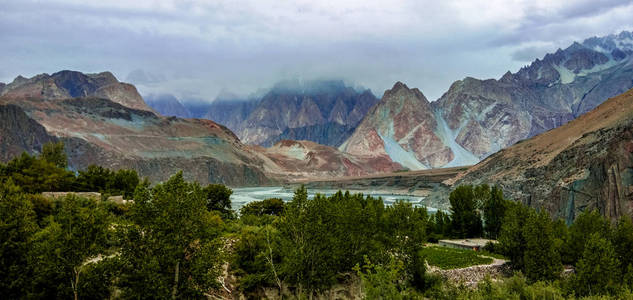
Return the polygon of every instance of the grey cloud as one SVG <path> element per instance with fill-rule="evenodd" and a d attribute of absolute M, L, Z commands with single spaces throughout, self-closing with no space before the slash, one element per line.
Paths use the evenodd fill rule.
<path fill-rule="evenodd" d="M 160 74 L 155 74 L 147 72 L 142 69 L 135 69 L 126 76 L 125 81 L 130 83 L 142 85 L 153 85 L 161 83 L 165 81 L 165 77 Z"/>
<path fill-rule="evenodd" d="M 526 17 L 517 21 L 517 29 L 501 34 L 491 41 L 491 46 L 502 46 L 533 42 L 558 42 L 561 47 L 575 40 L 582 39 L 595 35 L 613 33 L 617 30 L 631 28 L 630 15 L 613 18 L 607 16 L 619 11 L 633 12 L 633 0 L 622 1 L 618 0 L 583 0 L 581 1 L 566 1 L 560 9 L 552 11 L 543 11 L 536 9 L 526 11 Z M 598 24 L 588 21 L 592 18 L 598 19 Z"/>
<path fill-rule="evenodd" d="M 396 81 L 404 81 L 410 86 L 420 88 L 429 99 L 436 99 L 456 80 L 466 77 L 497 78 L 508 70 L 516 70 L 526 62 L 573 41 L 598 34 L 611 33 L 630 25 L 630 14 L 616 15 L 618 11 L 633 12 L 631 1 L 575 2 L 552 12 L 530 11 L 529 5 L 516 8 L 516 16 L 506 16 L 506 10 L 485 17 L 450 1 L 433 1 L 396 0 L 388 4 L 379 1 L 347 2 L 329 5 L 319 1 L 302 1 L 298 4 L 284 1 L 168 1 L 167 5 L 140 0 L 132 2 L 116 1 L 85 3 L 71 0 L 31 1 L 4 2 L 0 15 L 0 43 L 2 47 L 0 81 L 10 81 L 19 74 L 30 76 L 40 73 L 52 73 L 62 69 L 73 69 L 86 72 L 112 71 L 120 79 L 137 84 L 142 92 L 169 93 L 185 98 L 212 99 L 223 90 L 245 95 L 287 79 L 343 78 L 352 83 L 368 87 L 379 96 Z"/>
<path fill-rule="evenodd" d="M 512 59 L 516 61 L 523 62 L 530 62 L 537 58 L 542 58 L 545 54 L 553 51 L 553 48 L 550 46 L 529 46 L 524 48 L 519 49 L 512 53 Z"/>

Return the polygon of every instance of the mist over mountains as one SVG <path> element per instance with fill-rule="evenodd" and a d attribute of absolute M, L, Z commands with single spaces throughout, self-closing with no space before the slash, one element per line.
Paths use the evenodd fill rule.
<path fill-rule="evenodd" d="M 19 76 L 0 90 L 2 103 L 19 106 L 30 119 L 44 126 L 48 135 L 65 140 L 88 155 L 77 154 L 76 168 L 95 161 L 111 162 L 113 167 L 125 160 L 145 171 L 166 174 L 173 168 L 179 168 L 178 159 L 197 158 L 231 164 L 230 170 L 238 166 L 243 171 L 215 174 L 209 169 L 191 177 L 206 181 L 219 177 L 225 182 L 264 182 L 267 173 L 279 177 L 289 170 L 301 171 L 304 177 L 315 170 L 321 174 L 364 174 L 402 169 L 414 170 L 475 164 L 490 155 L 519 141 L 560 126 L 594 108 L 605 100 L 633 88 L 633 38 L 629 31 L 616 35 L 591 38 L 547 55 L 514 73 L 508 72 L 499 79 L 482 80 L 469 77 L 456 81 L 444 95 L 435 101 L 429 101 L 420 90 L 398 82 L 379 99 L 369 90 L 350 86 L 341 80 L 286 81 L 278 83 L 265 92 L 249 97 L 238 97 L 227 92 L 213 102 L 181 101 L 170 94 L 152 94 L 142 98 L 133 85 L 120 82 L 109 72 L 94 74 L 66 71 L 26 78 Z M 36 151 L 40 141 L 51 139 L 39 134 L 11 152 Z M 305 159 L 313 160 L 314 170 L 298 168 Z M 326 163 L 327 157 L 343 161 L 344 168 Z M 5 108 L 5 113 L 12 113 L 18 120 L 24 117 L 10 108 Z M 248 170 L 252 175 L 238 180 L 236 176 Z M 306 140 L 314 143 L 296 143 L 286 140 Z M 33 122 L 25 119 L 21 123 L 33 127 Z M 191 118 L 209 119 L 211 123 Z M 86 99 L 81 102 L 67 99 Z"/>
<path fill-rule="evenodd" d="M 411 169 L 420 169 L 473 164 L 493 153 L 524 139 L 561 125 L 594 108 L 604 100 L 622 93 L 633 87 L 633 40 L 631 32 L 623 32 L 617 35 L 587 39 L 539 59 L 515 73 L 508 72 L 499 79 L 481 80 L 469 77 L 455 82 L 443 96 L 431 103 L 418 91 L 409 89 L 404 84 L 397 84 L 387 92 L 377 107 L 373 109 L 349 140 L 341 147 L 342 151 L 358 154 L 380 155 L 387 153 L 392 159 Z M 373 137 L 374 143 L 368 143 L 366 137 Z M 418 105 L 408 104 L 413 97 Z"/>
<path fill-rule="evenodd" d="M 164 115 L 187 116 L 210 119 L 226 126 L 237 134 L 244 143 L 270 146 L 283 139 L 307 140 L 330 146 L 339 146 L 347 138 L 366 113 L 378 100 L 370 90 L 350 86 L 341 80 L 311 80 L 305 81 L 289 80 L 277 83 L 264 94 L 241 97 L 226 93 L 221 94 L 211 103 L 196 102 L 179 104 L 173 96 L 155 100 L 153 94 L 148 97 L 148 104 Z"/>
<path fill-rule="evenodd" d="M 633 33 L 625 31 L 618 34 L 586 39 L 535 60 L 515 73 L 508 72 L 498 79 L 483 80 L 469 77 L 457 81 L 438 99 L 426 99 L 421 91 L 410 89 L 404 84 L 397 84 L 378 101 L 370 91 L 350 87 L 340 80 L 286 81 L 278 83 L 261 95 L 248 98 L 226 94 L 210 103 L 188 104 L 197 114 L 182 112 L 182 108 L 174 103 L 173 111 L 169 111 L 169 105 L 149 102 L 157 110 L 166 109 L 162 114 L 201 117 L 211 119 L 227 126 L 244 142 L 268 147 L 283 139 L 306 140 L 337 147 L 342 151 L 360 155 L 380 156 L 384 155 L 412 170 L 473 164 L 493 153 L 526 138 L 562 125 L 592 109 L 606 99 L 624 92 L 633 86 Z"/>

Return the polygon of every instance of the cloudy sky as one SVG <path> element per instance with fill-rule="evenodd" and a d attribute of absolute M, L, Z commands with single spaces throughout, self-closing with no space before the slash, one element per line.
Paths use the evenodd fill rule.
<path fill-rule="evenodd" d="M 435 100 L 456 80 L 469 76 L 480 78 L 498 78 L 507 70 L 516 71 L 534 59 L 588 37 L 633 29 L 633 1 L 595 0 L 483 0 L 441 1 L 401 0 L 379 1 L 370 0 L 306 1 L 265 0 L 166 0 L 162 1 L 130 0 L 87 1 L 83 0 L 0 0 L 0 81 L 8 82 L 18 75 L 30 76 L 67 69 L 89 72 L 112 71 L 119 79 L 137 84 L 142 93 L 169 92 L 181 98 L 213 99 L 222 90 L 240 94 L 248 94 L 281 80 L 334 78 L 370 88 L 379 96 L 396 81 L 420 88 L 430 100 Z"/>

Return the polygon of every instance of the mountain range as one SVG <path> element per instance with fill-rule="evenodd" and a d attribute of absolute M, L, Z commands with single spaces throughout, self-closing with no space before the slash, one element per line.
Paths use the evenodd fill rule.
<path fill-rule="evenodd" d="M 189 116 L 213 120 L 228 127 L 245 143 L 269 147 L 282 140 L 307 140 L 330 146 L 338 147 L 347 139 L 367 112 L 378 100 L 370 90 L 358 89 L 348 86 L 341 80 L 312 80 L 308 81 L 280 81 L 265 93 L 248 97 L 239 97 L 225 92 L 210 103 L 198 103 L 179 105 L 174 97 L 167 95 L 160 97 L 152 95 L 146 96 L 149 105 L 162 114 L 168 116 Z M 191 106 L 190 113 L 183 110 L 186 106 Z M 195 109 L 198 113 L 192 113 Z"/>
<path fill-rule="evenodd" d="M 421 169 L 471 165 L 521 141 L 565 124 L 598 106 L 606 99 L 622 93 L 633 87 L 633 34 L 625 32 L 617 35 L 589 39 L 547 55 L 514 73 L 508 72 L 499 79 L 483 80 L 468 78 L 455 82 L 443 96 L 432 102 L 419 90 L 398 82 L 378 100 L 369 90 L 353 88 L 338 80 L 292 81 L 279 83 L 260 96 L 244 98 L 226 95 L 211 103 L 180 101 L 171 95 L 148 95 L 146 103 L 134 86 L 117 80 L 111 73 L 87 74 L 71 71 L 43 74 L 28 78 L 19 76 L 9 84 L 0 84 L 0 146 L 3 162 L 23 152 L 37 153 L 44 142 L 60 140 L 66 144 L 71 168 L 78 171 L 93 163 L 116 169 L 133 168 L 157 182 L 182 169 L 187 178 L 203 183 L 219 182 L 235 186 L 256 185 L 295 180 L 388 173 L 404 169 Z"/>
<path fill-rule="evenodd" d="M 369 90 L 359 91 L 346 85 L 340 80 L 293 81 L 281 82 L 260 96 L 246 99 L 225 94 L 206 106 L 198 102 L 196 109 L 201 112 L 196 116 L 213 120 L 228 127 L 245 143 L 269 147 L 281 140 L 305 140 L 336 147 L 341 151 L 355 155 L 379 157 L 386 155 L 392 160 L 411 170 L 472 165 L 492 154 L 521 140 L 562 125 L 589 111 L 606 99 L 624 92 L 633 86 L 633 33 L 626 31 L 616 35 L 590 38 L 535 60 L 515 73 L 508 72 L 498 79 L 481 80 L 470 77 L 454 82 L 446 93 L 434 101 L 429 101 L 422 92 L 398 82 L 378 101 Z M 192 116 L 176 104 L 157 103 L 150 97 L 148 103 L 155 109 L 165 115 Z"/>
<path fill-rule="evenodd" d="M 508 72 L 499 79 L 481 80 L 469 77 L 455 82 L 437 101 L 429 102 L 419 90 L 410 88 L 397 82 L 391 90 L 386 91 L 379 103 L 371 110 L 348 140 L 343 143 L 339 150 L 354 154 L 381 156 L 386 154 L 393 160 L 412 170 L 473 164 L 490 155 L 521 140 L 562 125 L 594 108 L 606 99 L 622 93 L 633 87 L 633 33 L 623 32 L 617 35 L 591 38 L 537 60 L 515 73 Z"/>
<path fill-rule="evenodd" d="M 38 153 L 44 143 L 52 141 L 64 141 L 71 170 L 81 170 L 94 163 L 114 169 L 131 168 L 155 182 L 162 181 L 182 169 L 186 178 L 203 183 L 218 182 L 231 185 L 260 185 L 287 179 L 288 173 L 294 177 L 363 175 L 378 172 L 390 172 L 400 169 L 400 165 L 392 163 L 388 158 L 355 156 L 343 153 L 334 148 L 306 142 L 299 143 L 280 140 L 277 146 L 268 149 L 243 144 L 234 133 L 224 126 L 210 120 L 161 116 L 147 105 L 132 85 L 119 82 L 111 73 L 88 74 L 72 71 L 61 71 L 51 75 L 41 74 L 28 79 L 20 76 L 0 91 L 0 114 L 3 118 L 0 124 L 0 147 L 3 151 L 1 159 L 7 161 L 23 152 Z"/>
<path fill-rule="evenodd" d="M 633 89 L 600 104 L 591 111 L 564 125 L 513 145 L 494 154 L 455 177 L 444 181 L 446 185 L 434 191 L 427 200 L 440 205 L 446 205 L 446 198 L 452 187 L 467 184 L 479 184 L 483 183 L 500 186 L 508 198 L 522 202 L 527 205 L 548 210 L 552 216 L 564 218 L 570 224 L 581 211 L 597 209 L 606 216 L 615 221 L 621 216 L 633 214 Z"/>

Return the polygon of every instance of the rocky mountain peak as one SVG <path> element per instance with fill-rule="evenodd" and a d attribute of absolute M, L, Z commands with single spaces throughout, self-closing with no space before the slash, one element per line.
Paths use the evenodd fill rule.
<path fill-rule="evenodd" d="M 435 102 L 425 105 L 426 100 L 419 90 L 408 88 L 403 82 L 396 82 L 391 90 L 386 91 L 382 99 L 368 114 L 350 138 L 341 146 L 342 150 L 357 154 L 388 155 L 392 160 L 412 169 L 427 167 L 443 167 L 473 164 L 500 150 L 527 138 L 560 126 L 594 108 L 605 100 L 633 87 L 633 50 L 627 50 L 629 46 L 633 49 L 632 33 L 625 32 L 617 35 L 588 39 L 581 43 L 576 42 L 565 48 L 549 54 L 520 69 L 517 73 L 507 72 L 498 80 L 490 79 L 484 80 L 468 77 L 454 82 L 447 91 Z"/>
<path fill-rule="evenodd" d="M 582 44 L 584 46 L 595 51 L 606 53 L 612 52 L 615 48 L 626 52 L 629 51 L 633 51 L 633 33 L 628 31 L 622 31 L 621 33 L 615 34 L 599 37 L 595 37 L 589 38 L 583 41 Z"/>
<path fill-rule="evenodd" d="M 571 44 L 573 45 L 568 46 L 564 51 L 570 53 L 568 52 L 573 52 L 581 50 L 586 48 L 583 45 L 576 41 L 575 41 Z M 538 57 L 537 60 L 538 62 Z"/>
<path fill-rule="evenodd" d="M 327 138 L 319 138 L 318 141 L 328 145 L 337 146 L 351 134 L 349 127 L 355 127 L 366 113 L 378 100 L 369 90 L 360 91 L 353 87 L 347 85 L 341 80 L 318 80 L 302 81 L 296 80 L 281 82 L 277 84 L 257 102 L 252 102 L 255 106 L 236 107 L 234 111 L 235 118 L 225 118 L 229 127 L 234 128 L 238 135 L 245 143 L 262 145 L 272 145 L 280 139 L 307 139 L 315 141 L 315 137 L 324 136 Z"/>
<path fill-rule="evenodd" d="M 12 87 L 16 87 L 21 85 L 24 84 L 30 80 L 21 75 L 18 75 L 11 83 L 7 84 L 7 86 Z M 41 74 L 44 75 L 48 75 L 46 74 Z"/>
<path fill-rule="evenodd" d="M 397 81 L 392 88 L 391 91 L 396 91 L 400 89 L 409 89 L 407 85 L 400 81 Z"/>
<path fill-rule="evenodd" d="M 513 77 L 513 74 L 509 71 L 507 71 L 500 79 L 501 82 L 508 82 L 512 81 Z"/>
<path fill-rule="evenodd" d="M 85 74 L 77 71 L 63 70 L 50 75 L 46 74 L 40 74 L 28 79 L 19 75 L 12 83 L 8 85 L 1 91 L 1 95 L 14 98 L 27 97 L 31 97 L 50 100 L 55 99 L 77 98 L 84 97 L 99 97 L 111 100 L 118 103 L 131 108 L 152 111 L 146 104 L 134 86 L 123 82 L 119 82 L 113 74 L 109 72 L 104 72 L 96 74 Z"/>
<path fill-rule="evenodd" d="M 453 154 L 449 148 L 444 146 L 441 137 L 437 135 L 439 126 L 435 119 L 431 105 L 421 91 L 416 88 L 411 89 L 401 82 L 397 82 L 392 89 L 385 91 L 383 98 L 371 109 L 349 139 L 339 148 L 347 153 L 367 155 L 375 157 L 385 156 L 407 168 L 416 170 L 439 166 L 447 163 L 453 159 Z"/>
<path fill-rule="evenodd" d="M 420 90 L 416 88 L 411 89 L 405 84 L 399 81 L 394 84 L 394 86 L 389 90 L 385 91 L 383 98 L 387 101 L 391 101 L 395 100 L 398 101 L 409 100 L 409 97 L 413 97 L 413 99 L 420 101 L 428 105 L 429 101 Z"/>

